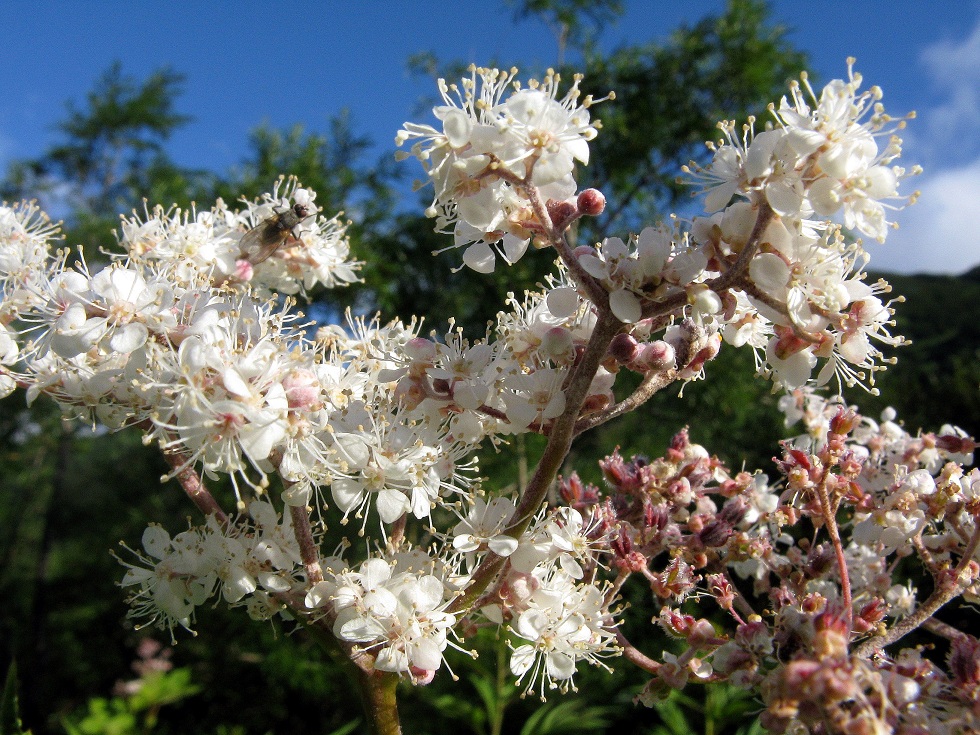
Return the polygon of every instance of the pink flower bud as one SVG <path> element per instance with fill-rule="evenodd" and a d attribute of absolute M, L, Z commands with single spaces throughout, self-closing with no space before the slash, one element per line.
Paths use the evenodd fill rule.
<path fill-rule="evenodd" d="M 404 350 L 407 357 L 413 361 L 420 362 L 430 362 L 436 357 L 436 346 L 433 341 L 425 338 L 417 337 L 408 341 L 405 345 Z"/>
<path fill-rule="evenodd" d="M 675 367 L 675 351 L 672 345 L 661 340 L 650 343 L 645 343 L 639 348 L 639 352 L 630 368 L 642 372 L 651 371 L 660 372 Z"/>
<path fill-rule="evenodd" d="M 575 205 L 570 202 L 549 200 L 546 204 L 554 228 L 559 231 L 563 230 L 570 223 L 580 215 Z"/>
<path fill-rule="evenodd" d="M 709 523 L 699 532 L 698 537 L 702 544 L 707 547 L 711 548 L 723 546 L 732 533 L 732 527 L 725 520 L 718 519 Z"/>
<path fill-rule="evenodd" d="M 282 380 L 282 385 L 287 397 L 288 404 L 290 409 L 301 409 L 310 408 L 318 400 L 320 393 L 320 382 L 312 371 L 305 369 L 296 369 L 289 372 Z"/>
<path fill-rule="evenodd" d="M 616 361 L 622 364 L 626 364 L 632 362 L 637 356 L 639 352 L 639 347 L 637 341 L 630 334 L 624 333 L 620 333 L 614 337 L 609 346 L 608 352 Z"/>
<path fill-rule="evenodd" d="M 581 215 L 586 216 L 597 216 L 602 213 L 605 207 L 605 198 L 601 191 L 591 188 L 583 191 L 578 195 L 577 202 L 578 209 Z"/>
<path fill-rule="evenodd" d="M 410 672 L 413 684 L 420 686 L 424 686 L 430 684 L 434 679 L 436 671 L 432 670 L 421 669 L 415 666 L 410 666 Z"/>
<path fill-rule="evenodd" d="M 976 448 L 976 443 L 974 439 L 967 437 L 961 437 L 953 435 L 944 435 L 936 438 L 936 446 L 940 449 L 950 453 L 959 454 L 965 454 L 972 453 Z"/>
<path fill-rule="evenodd" d="M 252 280 L 254 273 L 254 267 L 251 262 L 246 259 L 236 260 L 234 275 L 236 279 L 243 282 L 247 282 Z"/>

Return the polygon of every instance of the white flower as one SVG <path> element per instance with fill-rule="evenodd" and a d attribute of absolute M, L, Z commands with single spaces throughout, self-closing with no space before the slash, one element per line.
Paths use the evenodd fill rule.
<path fill-rule="evenodd" d="M 455 616 L 443 610 L 448 603 L 445 584 L 433 574 L 420 574 L 412 570 L 411 565 L 395 564 L 383 558 L 371 558 L 361 564 L 357 573 L 346 570 L 337 574 L 333 581 L 318 586 L 322 591 L 307 596 L 307 606 L 316 607 L 326 599 L 332 600 L 337 616 L 334 626 L 334 634 L 343 640 L 360 644 L 376 654 L 375 669 L 407 673 L 413 670 L 434 671 L 441 666 L 444 651 L 448 645 L 447 634 L 456 621 Z M 406 571 L 393 571 L 408 566 Z"/>
<path fill-rule="evenodd" d="M 453 547 L 462 552 L 475 552 L 485 545 L 493 552 L 501 556 L 510 556 L 518 546 L 517 539 L 500 533 L 510 520 L 516 508 L 511 500 L 505 497 L 495 497 L 488 504 L 481 498 L 475 498 L 466 519 L 457 524 L 453 530 Z"/>
<path fill-rule="evenodd" d="M 433 202 L 426 214 L 436 219 L 436 231 L 454 234 L 454 247 L 464 248 L 463 264 L 481 273 L 492 273 L 498 254 L 508 263 L 516 262 L 526 251 L 532 230 L 541 228 L 526 192 L 529 185 L 537 188 L 540 201 L 563 201 L 575 194 L 574 163 L 589 163 L 589 142 L 598 132 L 587 109 L 595 102 L 589 97 L 580 103 L 579 76 L 562 99 L 557 98 L 560 77 L 550 70 L 542 82 L 532 81 L 523 89 L 514 79 L 516 72 L 470 67 L 470 77 L 462 79 L 459 86 L 438 80 L 444 104 L 433 109 L 434 115 L 442 124 L 442 130 L 426 125 L 407 123 L 395 139 L 398 145 L 414 140 L 411 154 L 422 163 L 435 190 Z"/>
<path fill-rule="evenodd" d="M 570 576 L 559 570 L 541 580 L 542 584 L 530 597 L 527 609 L 520 613 L 512 630 L 517 636 L 527 642 L 513 649 L 509 667 L 520 683 L 530 673 L 525 692 L 537 688 L 542 695 L 545 688 L 566 690 L 574 687 L 571 681 L 579 661 L 584 660 L 593 665 L 606 667 L 601 658 L 619 653 L 614 643 L 614 634 L 604 628 L 603 594 L 596 586 L 587 584 L 575 585 Z"/>

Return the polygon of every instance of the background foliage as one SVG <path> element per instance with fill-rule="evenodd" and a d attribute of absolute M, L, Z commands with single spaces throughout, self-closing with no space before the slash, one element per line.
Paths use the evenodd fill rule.
<path fill-rule="evenodd" d="M 118 565 L 108 552 L 121 540 L 136 545 L 148 519 L 177 531 L 193 510 L 176 487 L 159 486 L 164 464 L 130 432 L 110 437 L 62 422 L 49 405 L 24 406 L 21 395 L 0 403 L 0 665 L 18 661 L 21 719 L 36 733 L 259 733 L 298 730 L 341 734 L 359 729 L 360 708 L 338 665 L 289 628 L 256 623 L 218 607 L 199 617 L 197 637 L 181 636 L 172 656 L 177 668 L 145 684 L 140 696 L 112 696 L 114 683 L 128 678 L 139 639 L 159 631 L 136 631 L 125 621 Z M 480 335 L 508 292 L 532 287 L 551 268 L 547 253 L 525 258 L 494 280 L 461 271 L 444 287 L 459 254 L 429 255 L 446 243 L 418 213 L 425 207 L 395 207 L 403 184 L 389 157 L 369 161 L 370 144 L 342 113 L 323 130 L 258 128 L 250 138 L 240 166 L 229 172 L 190 170 L 176 165 L 167 155 L 166 140 L 191 118 L 179 110 L 182 74 L 165 68 L 140 81 L 115 64 L 80 103 L 70 103 L 54 144 L 38 159 L 15 162 L 0 185 L 3 199 L 35 198 L 52 211 L 66 211 L 67 244 L 83 246 L 90 263 L 113 245 L 118 213 L 141 208 L 143 200 L 181 205 L 258 196 L 280 173 L 293 174 L 319 193 L 317 201 L 327 213 L 344 209 L 352 219 L 353 251 L 366 262 L 363 285 L 321 296 L 308 309 L 316 318 L 335 318 L 345 306 L 389 316 L 423 314 L 432 328 L 443 330 L 449 318 Z M 556 31 L 563 54 L 572 49 L 583 58 L 588 94 L 615 90 L 621 101 L 598 108 L 604 125 L 582 184 L 601 187 L 612 206 L 577 237 L 585 243 L 640 227 L 682 204 L 676 176 L 688 159 L 699 158 L 718 118 L 764 114 L 764 107 L 806 63 L 758 0 L 731 0 L 723 14 L 677 30 L 667 42 L 630 46 L 602 56 L 593 43 L 598 25 L 621 12 L 621 3 L 568 0 L 510 2 L 516 15 L 541 14 Z M 590 670 L 579 677 L 580 694 L 540 701 L 521 701 L 506 672 L 503 642 L 481 635 L 475 641 L 481 657 L 451 659 L 461 683 L 442 672 L 430 687 L 405 690 L 402 718 L 407 732 L 537 733 L 622 731 L 661 733 L 755 733 L 754 702 L 733 688 L 676 693 L 656 710 L 637 709 L 631 701 L 644 679 L 623 662 L 612 676 Z M 972 436 L 980 432 L 980 326 L 973 315 L 980 296 L 980 269 L 958 277 L 889 277 L 908 302 L 898 306 L 898 331 L 914 340 L 880 382 L 881 396 L 851 395 L 872 416 L 890 404 L 910 426 L 938 429 L 954 405 Z M 783 429 L 774 396 L 752 374 L 751 356 L 725 349 L 708 368 L 708 378 L 584 437 L 569 460 L 585 478 L 599 481 L 595 461 L 618 445 L 623 454 L 659 453 L 676 430 L 690 424 L 692 438 L 737 467 L 767 469 Z M 534 462 L 535 443 L 529 440 L 488 456 L 482 470 L 499 485 L 520 481 L 520 468 Z M 630 639 L 653 650 L 664 645 L 650 621 L 643 591 L 638 589 Z M 460 67 L 431 57 L 415 60 L 415 68 L 446 74 Z"/>

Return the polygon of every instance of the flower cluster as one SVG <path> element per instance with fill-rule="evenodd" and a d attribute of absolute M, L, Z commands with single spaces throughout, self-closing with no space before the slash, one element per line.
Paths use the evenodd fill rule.
<path fill-rule="evenodd" d="M 398 145 L 414 140 L 411 154 L 422 162 L 436 193 L 426 215 L 436 219 L 436 230 L 454 235 L 454 247 L 464 247 L 463 263 L 480 272 L 493 272 L 497 254 L 510 264 L 517 261 L 525 252 L 531 239 L 541 234 L 544 223 L 539 219 L 532 196 L 542 202 L 547 200 L 564 201 L 575 194 L 574 164 L 589 164 L 589 141 L 596 137 L 598 123 L 590 120 L 591 97 L 580 100 L 579 75 L 561 100 L 557 98 L 561 77 L 550 70 L 543 81 L 531 80 L 526 89 L 515 79 L 517 72 L 471 67 L 469 76 L 456 85 L 439 80 L 444 104 L 432 110 L 441 123 L 441 130 L 429 125 L 407 123 L 395 140 Z"/>
<path fill-rule="evenodd" d="M 252 501 L 246 514 L 231 524 L 223 524 L 213 515 L 205 525 L 191 528 L 172 537 L 160 526 L 152 525 L 144 532 L 142 542 L 143 552 L 128 549 L 133 560 L 119 560 L 128 568 L 121 583 L 124 588 L 130 588 L 131 617 L 172 631 L 176 625 L 190 630 L 196 609 L 218 593 L 232 606 L 245 606 L 254 619 L 267 619 L 286 610 L 280 599 L 288 599 L 287 594 L 303 588 L 304 576 L 299 550 L 289 516 L 281 517 L 269 502 Z"/>
<path fill-rule="evenodd" d="M 407 550 L 385 557 L 372 557 L 361 563 L 356 572 L 346 567 L 329 575 L 329 579 L 313 586 L 305 598 L 306 607 L 314 610 L 327 606 L 333 619 L 332 629 L 337 638 L 345 642 L 357 644 L 375 655 L 374 666 L 377 670 L 410 674 L 416 680 L 429 681 L 443 661 L 443 653 L 449 644 L 447 637 L 457 620 L 453 614 L 445 612 L 452 590 L 435 571 L 433 560 L 420 551 Z"/>
<path fill-rule="evenodd" d="M 951 641 L 948 672 L 911 647 L 885 656 L 890 632 L 914 621 L 925 624 L 936 606 L 958 595 L 974 600 L 980 588 L 980 526 L 978 522 L 980 475 L 961 466 L 971 462 L 975 442 L 953 426 L 935 434 L 909 435 L 896 424 L 891 409 L 879 424 L 834 401 L 801 390 L 782 401 L 792 423 L 805 414 L 808 433 L 786 444 L 777 486 L 761 475 L 733 474 L 681 431 L 662 458 L 625 460 L 616 453 L 601 463 L 608 490 L 584 484 L 574 475 L 561 482 L 562 497 L 573 507 L 604 516 L 617 532 L 608 540 L 618 589 L 632 576 L 640 577 L 663 606 L 658 621 L 666 633 L 683 644 L 680 652 L 663 651 L 659 661 L 647 658 L 619 634 L 630 658 L 654 675 L 638 698 L 648 706 L 692 680 L 721 681 L 760 691 L 766 706 L 762 721 L 771 732 L 790 732 L 832 721 L 832 732 L 898 731 L 973 732 L 979 724 L 974 706 L 980 650 L 973 637 L 937 622 L 932 629 Z M 898 561 L 915 555 L 935 590 L 923 601 L 908 578 L 898 574 Z M 709 600 L 728 615 L 732 627 L 691 614 L 690 599 Z M 841 519 L 826 540 L 814 541 L 809 532 L 800 534 L 799 523 L 809 518 L 817 528 L 829 526 L 828 511 Z"/>
<path fill-rule="evenodd" d="M 599 128 L 575 80 L 562 98 L 556 73 L 522 87 L 512 72 L 474 68 L 459 86 L 441 83 L 440 127 L 408 123 L 398 137 L 424 166 L 435 195 L 427 214 L 463 248 L 463 263 L 482 273 L 522 257 L 532 240 L 558 254 L 557 270 L 535 291 L 510 298 L 484 335 L 421 333 L 420 322 L 348 316 L 347 326 L 300 324 L 291 296 L 353 282 L 356 272 L 340 220 L 319 215 L 313 193 L 291 178 L 237 212 L 219 201 L 208 211 L 155 208 L 121 220 L 122 254 L 97 271 L 48 244 L 58 231 L 33 205 L 0 206 L 0 389 L 54 398 L 66 413 L 115 430 L 136 425 L 161 448 L 175 477 L 208 520 L 175 536 L 151 525 L 124 576 L 136 618 L 170 629 L 191 627 L 197 606 L 218 595 L 261 619 L 280 613 L 330 636 L 373 683 L 395 674 L 425 685 L 471 630 L 493 624 L 508 638 L 511 671 L 526 691 L 573 690 L 576 667 L 621 654 L 654 676 L 640 698 L 647 703 L 692 681 L 726 681 L 762 692 L 767 726 L 778 732 L 820 723 L 826 732 L 864 733 L 857 723 L 954 733 L 976 729 L 977 639 L 932 624 L 951 644 L 949 673 L 909 649 L 891 657 L 879 653 L 956 596 L 980 600 L 980 474 L 966 469 L 976 444 L 955 426 L 912 437 L 888 413 L 875 423 L 809 385 L 871 383 L 885 360 L 878 345 L 895 345 L 887 283 L 865 284 L 863 246 L 845 240 L 849 230 L 883 241 L 903 169 L 891 165 L 902 149 L 876 89 L 861 93 L 859 74 L 832 82 L 818 95 L 803 78 L 762 131 L 725 122 L 710 165 L 687 169 L 705 193 L 706 215 L 572 248 L 565 231 L 576 219 L 601 213 L 605 197 L 595 189 L 577 193 L 575 174 Z M 576 436 L 646 402 L 668 385 L 701 377 L 724 343 L 754 350 L 758 371 L 792 392 L 781 401 L 789 426 L 802 418 L 806 433 L 784 444 L 777 484 L 760 474 L 733 473 L 682 430 L 657 460 L 612 455 L 601 463 L 606 489 L 557 475 Z M 478 472 L 478 451 L 529 432 L 546 439 L 538 467 L 517 491 L 491 491 Z M 651 659 L 630 643 L 617 618 L 628 580 L 641 580 L 662 609 L 655 620 L 676 645 Z M 328 521 L 353 521 L 365 542 L 322 554 Z M 897 577 L 898 561 L 918 557 L 934 591 L 921 602 L 911 580 Z M 238 511 L 227 515 L 200 477 L 231 477 Z M 708 599 L 724 611 L 717 623 L 690 613 Z M 556 484 L 564 504 L 545 507 Z"/>

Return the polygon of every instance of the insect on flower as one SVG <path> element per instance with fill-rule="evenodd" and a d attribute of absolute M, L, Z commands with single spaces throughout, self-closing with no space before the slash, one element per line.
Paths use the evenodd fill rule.
<path fill-rule="evenodd" d="M 277 212 L 264 220 L 247 232 L 242 238 L 239 245 L 243 258 L 247 259 L 252 265 L 257 265 L 267 259 L 291 238 L 294 240 L 298 239 L 293 229 L 311 214 L 308 207 L 304 204 L 296 203 L 292 207 L 281 212 Z"/>

